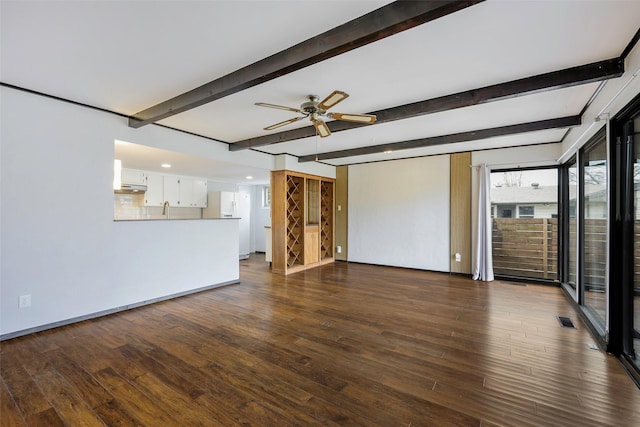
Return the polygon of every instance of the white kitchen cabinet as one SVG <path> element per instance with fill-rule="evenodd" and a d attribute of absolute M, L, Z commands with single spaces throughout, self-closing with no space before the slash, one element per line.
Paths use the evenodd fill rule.
<path fill-rule="evenodd" d="M 140 170 L 130 169 L 123 168 L 121 172 L 121 181 L 123 184 L 142 185 L 146 185 L 145 178 L 145 172 Z"/>
<path fill-rule="evenodd" d="M 164 201 L 168 202 L 171 207 L 180 207 L 180 178 L 176 176 L 169 176 L 165 175 L 163 180 L 164 186 Z"/>
<path fill-rule="evenodd" d="M 194 196 L 193 191 L 193 179 L 184 177 L 179 177 L 179 205 L 177 206 L 184 207 L 194 207 L 193 196 Z"/>
<path fill-rule="evenodd" d="M 207 207 L 207 181 L 203 179 L 180 177 L 180 202 L 179 206 L 184 207 Z"/>
<path fill-rule="evenodd" d="M 192 180 L 192 195 L 193 199 L 192 199 L 194 207 L 206 208 L 208 200 L 207 185 L 207 179 L 196 179 L 198 178 Z"/>
<path fill-rule="evenodd" d="M 145 194 L 145 206 L 163 206 L 164 200 L 164 176 L 158 173 L 146 172 L 145 175 L 145 183 L 147 186 L 147 190 Z"/>
<path fill-rule="evenodd" d="M 145 195 L 145 206 L 163 206 L 164 202 L 169 202 L 170 207 L 192 207 L 205 208 L 207 205 L 207 179 L 194 178 L 171 175 L 163 175 L 159 173 L 149 172 L 145 172 L 145 179 L 143 183 L 147 185 L 147 191 Z"/>
<path fill-rule="evenodd" d="M 170 206 L 175 207 L 207 207 L 207 181 L 204 179 L 176 176 L 164 176 L 164 200 L 169 202 Z"/>

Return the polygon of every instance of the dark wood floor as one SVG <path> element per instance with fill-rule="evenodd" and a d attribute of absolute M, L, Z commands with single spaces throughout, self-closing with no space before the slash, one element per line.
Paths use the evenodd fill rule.
<path fill-rule="evenodd" d="M 270 274 L 260 255 L 241 263 L 241 283 L 1 343 L 0 419 L 2 426 L 35 425 L 141 425 L 156 426 L 233 425 L 284 426 L 290 425 L 477 426 L 508 425 L 523 426 L 561 426 L 640 425 L 640 393 L 615 358 L 588 347 L 595 343 L 559 289 L 554 287 L 475 282 L 458 276 L 401 269 L 339 263 L 284 277 Z M 578 329 L 560 328 L 556 315 L 571 317 Z"/>

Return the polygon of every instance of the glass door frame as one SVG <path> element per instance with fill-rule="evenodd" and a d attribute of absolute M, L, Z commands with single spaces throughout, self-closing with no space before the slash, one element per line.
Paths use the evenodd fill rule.
<path fill-rule="evenodd" d="M 569 169 L 575 165 L 576 171 L 576 186 L 578 191 L 576 191 L 576 238 L 580 234 L 579 209 L 581 204 L 579 194 L 579 158 L 577 153 L 559 168 L 559 200 L 561 209 L 559 213 L 560 217 L 561 237 L 559 244 L 559 248 L 560 282 L 562 286 L 575 302 L 579 303 L 579 274 L 580 268 L 579 263 L 580 259 L 579 254 L 580 247 L 578 237 L 575 244 L 576 263 L 574 272 L 575 278 L 575 289 L 569 283 L 570 274 L 569 267 L 571 245 L 570 236 L 570 187 Z"/>
<path fill-rule="evenodd" d="M 640 118 L 640 94 L 612 119 L 612 145 L 610 155 L 615 158 L 612 173 L 616 180 L 612 183 L 615 187 L 611 194 L 610 214 L 613 218 L 611 229 L 612 239 L 617 242 L 611 249 L 612 263 L 610 273 L 610 283 L 619 283 L 621 286 L 612 286 L 610 307 L 612 315 L 610 341 L 607 350 L 619 357 L 626 369 L 640 388 L 640 362 L 634 348 L 633 334 L 634 326 L 634 285 L 633 281 L 634 269 L 634 224 L 635 218 L 634 195 L 635 187 L 633 173 L 635 158 L 633 145 L 638 145 L 640 141 L 634 141 L 633 121 Z"/>
<path fill-rule="evenodd" d="M 640 387 L 640 354 L 634 348 L 633 334 L 635 318 L 634 309 L 634 285 L 633 281 L 635 257 L 634 226 L 636 205 L 633 172 L 637 154 L 631 144 L 639 145 L 640 141 L 628 141 L 628 137 L 631 133 L 629 122 L 640 119 L 640 94 L 611 119 L 607 121 L 604 130 L 606 138 L 607 174 L 607 237 L 606 284 L 607 300 L 604 329 L 585 306 L 584 291 L 584 232 L 584 170 L 583 159 L 586 152 L 597 143 L 602 141 L 601 129 L 574 156 L 561 165 L 561 223 L 562 228 L 561 279 L 562 286 L 568 297 L 574 299 L 586 326 L 607 352 L 617 356 L 636 384 Z M 569 169 L 577 166 L 578 187 L 576 204 L 577 214 L 577 257 L 576 292 L 569 284 L 570 223 L 569 207 Z"/>
<path fill-rule="evenodd" d="M 577 229 L 578 257 L 577 263 L 578 273 L 576 277 L 577 283 L 577 302 L 584 315 L 588 318 L 592 330 L 606 346 L 609 340 L 611 304 L 610 295 L 610 280 L 611 270 L 610 266 L 611 252 L 611 199 L 610 195 L 611 189 L 611 178 L 612 174 L 609 138 L 610 127 L 608 120 L 606 125 L 594 134 L 586 144 L 579 150 L 577 158 L 578 174 L 578 194 L 577 207 L 578 225 Z M 586 230 L 585 211 L 585 169 L 584 160 L 589 152 L 603 141 L 605 145 L 606 161 L 606 194 L 605 203 L 607 216 L 606 227 L 605 270 L 604 274 L 606 299 L 605 306 L 604 324 L 600 323 L 598 319 L 587 306 L 585 291 L 586 284 L 585 275 L 585 234 Z"/>
<path fill-rule="evenodd" d="M 508 168 L 491 170 L 489 174 L 514 173 L 523 173 L 541 171 L 555 171 L 556 177 L 555 185 L 557 188 L 556 198 L 557 210 L 556 209 L 558 231 L 557 234 L 557 251 L 554 258 L 557 266 L 556 277 L 549 278 L 502 274 L 496 272 L 494 266 L 494 273 L 496 278 L 505 280 L 518 281 L 524 281 L 537 284 L 558 286 L 561 279 L 563 265 L 562 262 L 562 213 L 561 187 L 560 175 L 561 173 L 561 166 L 555 164 L 553 165 L 546 165 L 527 167 Z M 520 203 L 514 200 L 514 219 L 519 217 L 516 208 Z M 493 210 L 492 212 L 492 221 L 493 219 Z M 492 243 L 492 251 L 493 249 L 493 241 Z M 494 264 L 496 259 L 494 256 Z"/>

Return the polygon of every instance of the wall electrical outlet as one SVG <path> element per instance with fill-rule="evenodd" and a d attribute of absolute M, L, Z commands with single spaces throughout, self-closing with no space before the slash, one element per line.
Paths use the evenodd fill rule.
<path fill-rule="evenodd" d="M 461 255 L 460 253 L 456 253 L 455 256 L 455 261 L 457 262 L 461 262 Z"/>
<path fill-rule="evenodd" d="M 26 308 L 31 306 L 31 295 L 29 294 L 25 295 L 21 295 L 19 298 L 19 308 Z"/>
<path fill-rule="evenodd" d="M 341 246 L 337 246 L 336 251 L 338 252 L 336 253 L 341 253 L 342 251 L 342 250 Z"/>

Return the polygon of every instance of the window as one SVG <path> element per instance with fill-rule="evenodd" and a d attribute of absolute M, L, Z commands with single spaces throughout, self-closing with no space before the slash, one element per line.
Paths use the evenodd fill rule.
<path fill-rule="evenodd" d="M 519 206 L 519 218 L 534 218 L 534 206 Z"/>
<path fill-rule="evenodd" d="M 498 205 L 497 208 L 498 213 L 497 217 L 502 218 L 511 218 L 513 217 L 513 213 L 515 210 L 515 205 Z M 492 208 L 493 210 L 493 205 Z"/>
<path fill-rule="evenodd" d="M 270 187 L 268 186 L 263 186 L 262 189 L 262 208 L 265 209 L 270 208 L 271 195 L 270 194 Z"/>

